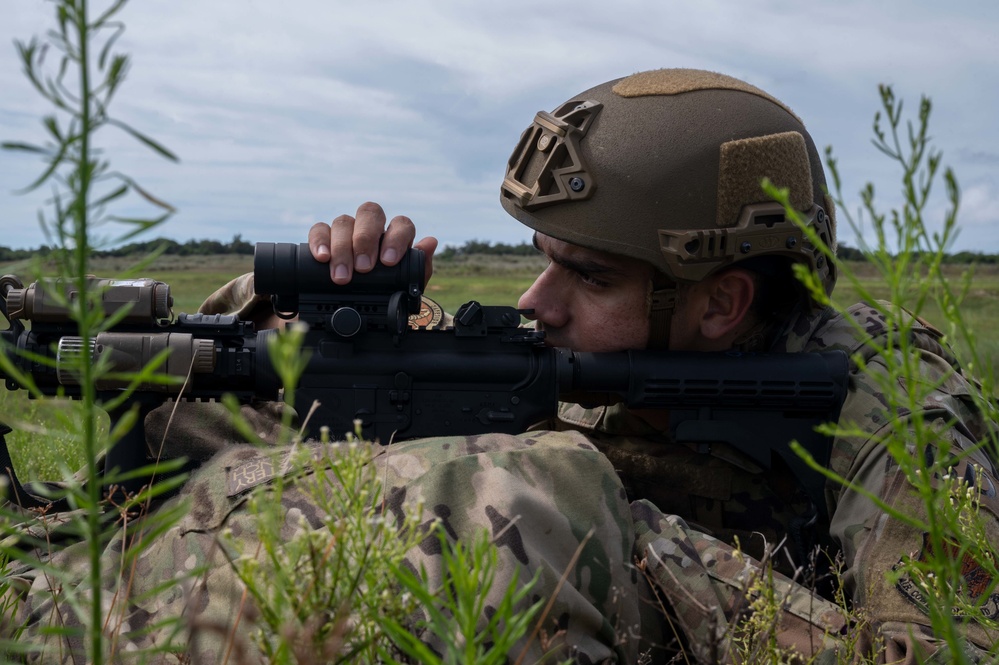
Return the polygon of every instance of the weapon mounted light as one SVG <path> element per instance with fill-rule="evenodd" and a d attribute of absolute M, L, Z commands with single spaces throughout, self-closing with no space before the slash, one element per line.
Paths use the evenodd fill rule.
<path fill-rule="evenodd" d="M 102 279 L 88 275 L 87 291 L 98 293 L 106 316 L 115 313 L 126 307 L 130 308 L 122 323 L 165 323 L 172 319 L 171 309 L 173 304 L 169 284 L 146 278 L 126 280 Z M 70 320 L 67 304 L 79 300 L 79 291 L 73 282 L 62 279 L 39 280 L 24 288 L 20 282 L 5 284 L 6 314 L 9 320 L 30 320 L 37 323 L 61 323 Z"/>

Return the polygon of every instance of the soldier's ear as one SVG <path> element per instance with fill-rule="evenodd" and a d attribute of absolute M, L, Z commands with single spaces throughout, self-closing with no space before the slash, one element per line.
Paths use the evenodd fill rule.
<path fill-rule="evenodd" d="M 756 281 L 752 272 L 741 268 L 734 267 L 708 277 L 705 286 L 705 300 L 699 322 L 699 331 L 704 338 L 718 344 L 723 348 L 730 348 L 732 343 L 741 335 L 747 325 L 752 323 L 750 314 L 756 288 Z"/>

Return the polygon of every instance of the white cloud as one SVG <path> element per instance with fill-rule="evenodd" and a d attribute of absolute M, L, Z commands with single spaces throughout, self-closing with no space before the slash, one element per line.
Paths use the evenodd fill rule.
<path fill-rule="evenodd" d="M 993 234 L 999 227 L 999 194 L 992 183 L 978 183 L 970 186 L 962 191 L 959 215 L 962 225 L 967 227 L 984 226 Z"/>

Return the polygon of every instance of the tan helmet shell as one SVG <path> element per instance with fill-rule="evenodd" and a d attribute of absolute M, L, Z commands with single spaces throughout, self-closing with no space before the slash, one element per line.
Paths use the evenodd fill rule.
<path fill-rule="evenodd" d="M 551 113 L 541 112 L 523 135 L 510 160 L 501 192 L 502 205 L 513 216 L 536 231 L 578 245 L 644 260 L 677 282 L 696 281 L 729 264 L 764 255 L 784 255 L 818 270 L 829 292 L 835 281 L 834 269 L 759 186 L 765 176 L 780 187 L 789 187 L 791 204 L 807 218 L 830 248 L 835 246 L 833 207 L 827 196 L 820 156 L 799 118 L 780 101 L 743 81 L 716 73 L 689 69 L 665 69 L 640 73 L 586 90 Z"/>

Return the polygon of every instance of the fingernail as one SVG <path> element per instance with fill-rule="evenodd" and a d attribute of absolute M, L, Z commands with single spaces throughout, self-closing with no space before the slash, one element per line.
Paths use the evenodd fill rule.
<path fill-rule="evenodd" d="M 342 264 L 336 266 L 334 276 L 335 279 L 345 279 L 349 278 L 349 270 L 347 266 Z"/>
<path fill-rule="evenodd" d="M 393 263 L 398 259 L 398 254 L 395 249 L 389 248 L 384 251 L 382 255 L 382 263 Z"/>
<path fill-rule="evenodd" d="M 317 249 L 317 253 L 321 255 L 329 255 L 330 253 L 330 249 L 328 245 L 319 245 Z"/>
<path fill-rule="evenodd" d="M 371 258 L 367 255 L 359 255 L 356 259 L 356 268 L 359 270 L 367 270 L 371 268 Z"/>

